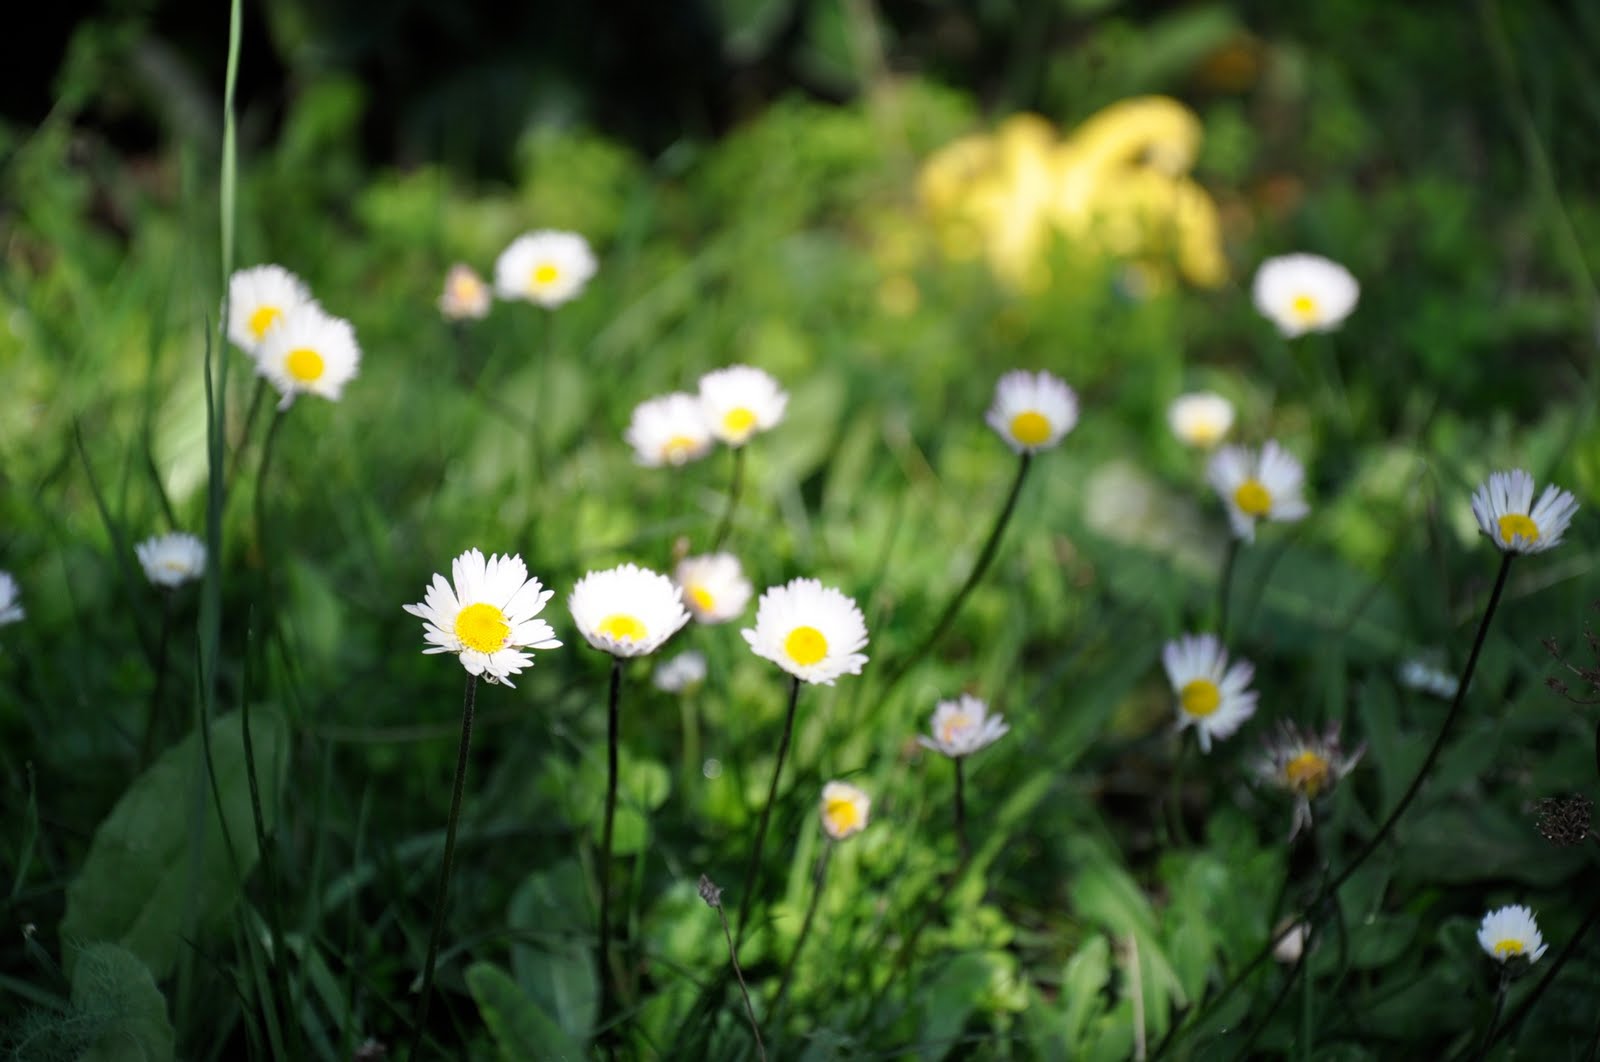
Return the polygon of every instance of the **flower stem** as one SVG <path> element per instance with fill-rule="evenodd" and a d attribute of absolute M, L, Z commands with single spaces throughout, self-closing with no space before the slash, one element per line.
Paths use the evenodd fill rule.
<path fill-rule="evenodd" d="M 1169 826 L 1174 844 L 1186 846 L 1189 842 L 1184 819 L 1183 797 L 1191 744 L 1181 730 L 1178 735 L 1179 748 L 1171 770 L 1169 804 Z"/>
<path fill-rule="evenodd" d="M 958 756 L 953 758 L 955 779 L 954 800 L 955 830 L 961 864 L 964 865 L 970 858 L 970 848 L 967 834 L 964 783 L 964 757 Z"/>
<path fill-rule="evenodd" d="M 1577 949 L 1584 938 L 1600 919 L 1600 899 L 1591 907 L 1584 920 L 1568 939 L 1561 951 L 1549 965 L 1539 982 L 1532 990 L 1524 994 L 1518 1006 L 1487 1042 L 1486 1047 L 1490 1047 L 1502 1036 L 1513 1031 L 1530 1011 Z"/>
<path fill-rule="evenodd" d="M 818 858 L 812 885 L 812 894 L 791 956 L 782 974 L 772 1010 L 775 1024 L 781 1033 L 784 1008 L 787 996 L 800 955 L 809 935 L 824 887 L 827 868 L 836 843 L 830 839 L 824 841 L 824 847 Z"/>
<path fill-rule="evenodd" d="M 287 410 L 280 407 L 274 413 L 264 441 L 255 485 L 254 504 L 254 517 L 257 548 L 261 555 L 264 569 L 269 573 L 268 580 L 269 588 L 271 568 L 266 530 L 266 486 L 279 430 L 287 415 Z M 270 593 L 267 600 L 270 607 Z"/>
<path fill-rule="evenodd" d="M 758 885 L 760 864 L 772 808 L 776 799 L 781 773 L 791 740 L 801 680 L 795 676 L 792 680 L 784 726 L 767 798 L 759 820 L 755 842 L 741 892 L 736 943 L 742 943 L 754 894 Z"/>
<path fill-rule="evenodd" d="M 607 784 L 603 823 L 600 871 L 600 896 L 598 964 L 602 987 L 599 1026 L 604 1030 L 610 1016 L 613 995 L 611 971 L 611 888 L 612 850 L 618 778 L 619 736 L 619 703 L 623 658 L 613 656 L 608 695 L 608 721 Z"/>
<path fill-rule="evenodd" d="M 1503 961 L 1501 965 L 1493 1010 L 1481 1044 L 1473 1056 L 1476 1061 L 1486 1057 L 1494 1041 L 1497 1027 L 1503 1013 L 1511 978 L 1509 963 Z"/>
<path fill-rule="evenodd" d="M 421 987 L 408 1057 L 418 1059 L 430 1005 L 435 968 L 442 937 L 459 820 L 463 800 L 465 777 L 468 764 L 478 676 L 469 674 L 466 681 L 462 711 L 462 728 L 458 748 L 458 758 L 453 781 L 451 804 L 446 831 L 444 853 L 435 899 L 433 916 Z"/>
<path fill-rule="evenodd" d="M 265 377 L 258 377 L 249 402 L 243 425 L 229 468 L 225 484 L 232 484 L 237 478 L 239 469 L 252 429 L 264 400 L 267 385 Z"/>
<path fill-rule="evenodd" d="M 716 553 L 725 541 L 730 531 L 742 489 L 744 474 L 746 447 L 742 445 L 733 448 L 733 467 L 725 510 L 714 535 L 710 552 Z"/>
<path fill-rule="evenodd" d="M 738 982 L 760 1062 L 766 1062 L 766 1054 L 758 1023 L 752 1005 L 748 988 L 738 961 L 737 950 L 721 900 L 721 891 L 703 874 L 700 880 L 700 890 L 702 898 L 717 911 L 729 950 L 730 964 Z"/>
<path fill-rule="evenodd" d="M 158 638 L 155 662 L 156 674 L 147 709 L 145 725 L 141 740 L 137 765 L 140 771 L 148 766 L 154 749 L 156 728 L 166 688 L 168 647 L 172 622 L 172 594 L 164 590 L 160 595 L 161 607 L 161 625 Z"/>
<path fill-rule="evenodd" d="M 1233 575 L 1238 554 L 1240 550 L 1240 540 L 1236 535 L 1230 535 L 1225 554 L 1218 587 L 1218 604 L 1217 637 L 1221 642 L 1226 642 Z"/>

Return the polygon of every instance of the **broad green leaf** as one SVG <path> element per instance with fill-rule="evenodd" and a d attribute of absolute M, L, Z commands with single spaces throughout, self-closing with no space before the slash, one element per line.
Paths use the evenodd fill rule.
<path fill-rule="evenodd" d="M 1082 1041 L 1090 1021 L 1104 1010 L 1103 991 L 1110 977 L 1110 945 L 1105 936 L 1097 934 L 1086 941 L 1066 964 L 1060 994 L 1064 1004 L 1063 1030 L 1068 1046 L 1074 1054 L 1084 1053 Z"/>
<path fill-rule="evenodd" d="M 991 977 L 990 964 L 983 955 L 966 953 L 958 955 L 942 968 L 931 981 L 924 983 L 920 992 L 922 1011 L 916 1042 L 920 1048 L 917 1056 L 926 1060 L 942 1059 L 949 1054 Z"/>
<path fill-rule="evenodd" d="M 515 934 L 510 963 L 518 985 L 576 1042 L 581 1043 L 588 1038 L 597 1016 L 599 988 L 595 967 L 595 948 L 585 927 L 592 925 L 591 906 L 581 866 L 570 860 L 526 877 L 509 902 L 508 923 Z"/>
<path fill-rule="evenodd" d="M 76 1018 L 92 1023 L 101 1029 L 91 1048 L 79 1056 L 78 1062 L 170 1062 L 174 1057 L 174 1031 L 167 1015 L 166 1001 L 152 979 L 149 969 L 132 953 L 111 943 L 96 943 L 84 948 L 77 956 L 72 979 L 71 999 Z"/>
<path fill-rule="evenodd" d="M 586 1058 L 585 1053 L 545 1011 L 525 993 L 509 975 L 493 964 L 480 962 L 468 968 L 465 974 L 466 983 L 497 1046 L 501 1058 L 509 1062 L 535 1062 L 539 1060 L 578 1062 Z"/>

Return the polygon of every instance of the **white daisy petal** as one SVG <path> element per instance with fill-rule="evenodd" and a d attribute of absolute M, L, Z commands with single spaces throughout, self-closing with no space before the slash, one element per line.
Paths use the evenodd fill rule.
<path fill-rule="evenodd" d="M 701 401 L 694 395 L 678 392 L 644 401 L 633 410 L 624 438 L 634 449 L 636 463 L 647 467 L 678 466 L 703 457 L 710 451 L 714 441 L 710 425 L 706 419 Z"/>
<path fill-rule="evenodd" d="M 420 604 L 403 605 L 405 611 L 424 620 L 424 638 L 430 645 L 423 653 L 455 653 L 469 674 L 487 676 L 488 681 L 513 685 L 509 678 L 533 664 L 533 657 L 522 649 L 555 649 L 561 645 L 548 623 L 534 618 L 550 595 L 536 579 L 528 580 L 526 567 L 519 555 L 493 556 L 487 559 L 474 547 L 452 561 L 453 586 L 436 573 Z"/>
<path fill-rule="evenodd" d="M 1174 695 L 1179 729 L 1194 726 L 1202 752 L 1209 752 L 1213 739 L 1227 739 L 1256 711 L 1258 694 L 1247 688 L 1253 673 L 1253 666 L 1240 659 L 1229 668 L 1227 654 L 1214 634 L 1183 635 L 1163 647 L 1163 663 Z"/>
<path fill-rule="evenodd" d="M 754 628 L 740 631 L 754 653 L 779 665 L 784 670 L 805 682 L 832 685 L 841 674 L 859 674 L 868 658 L 858 652 L 867 644 L 867 632 L 863 615 L 853 600 L 835 588 L 824 587 L 818 580 L 797 578 L 782 586 L 769 588 L 759 599 Z"/>
<path fill-rule="evenodd" d="M 172 588 L 200 578 L 205 572 L 206 552 L 204 543 L 192 534 L 178 532 L 148 539 L 135 546 L 136 555 L 150 581 L 156 585 Z"/>
<path fill-rule="evenodd" d="M 1502 963 L 1521 957 L 1531 963 L 1537 961 L 1547 950 L 1533 913 L 1529 908 L 1521 905 L 1513 905 L 1491 910 L 1483 917 L 1477 936 L 1480 945 L 1491 958 Z"/>
<path fill-rule="evenodd" d="M 1504 553 L 1540 553 L 1559 545 L 1578 508 L 1577 500 L 1568 492 L 1547 484 L 1537 504 L 1533 504 L 1534 480 L 1525 470 L 1516 469 L 1508 472 L 1495 472 L 1473 495 L 1471 505 L 1481 530 Z"/>
<path fill-rule="evenodd" d="M 25 610 L 21 604 L 18 584 L 9 572 L 0 571 L 0 626 L 22 621 L 25 617 Z"/>
<path fill-rule="evenodd" d="M 1227 446 L 1217 451 L 1210 460 L 1207 471 L 1208 479 L 1221 498 L 1235 535 L 1246 541 L 1253 541 L 1256 523 L 1263 519 L 1285 522 L 1300 520 L 1310 511 L 1302 496 L 1304 473 L 1301 464 L 1275 441 L 1269 439 L 1259 452 L 1241 446 Z"/>
<path fill-rule="evenodd" d="M 1168 421 L 1174 435 L 1184 444 L 1196 448 L 1209 449 L 1219 444 L 1232 427 L 1235 416 L 1233 405 L 1224 397 L 1212 392 L 1200 392 L 1181 395 L 1172 402 L 1168 409 Z"/>
<path fill-rule="evenodd" d="M 595 648 L 619 657 L 630 657 L 651 654 L 687 623 L 689 618 L 678 589 L 667 576 L 630 564 L 626 564 L 616 568 L 587 574 L 577 583 L 568 599 L 568 607 L 585 639 Z"/>
<path fill-rule="evenodd" d="M 689 650 L 678 655 L 658 666 L 653 676 L 653 684 L 660 690 L 671 693 L 681 693 L 696 687 L 706 679 L 707 665 L 705 655 L 697 651 Z"/>
<path fill-rule="evenodd" d="M 1055 447 L 1077 422 L 1078 406 L 1076 395 L 1062 380 L 1047 372 L 1013 371 L 1001 377 L 997 384 L 993 403 L 986 416 L 987 422 L 1016 453 L 1035 453 Z"/>
<path fill-rule="evenodd" d="M 554 308 L 577 297 L 597 271 L 597 261 L 586 239 L 577 233 L 548 230 L 539 230 L 519 236 L 500 254 L 495 267 L 495 290 L 502 299 L 528 301 L 546 308 Z"/>
<path fill-rule="evenodd" d="M 1010 730 L 1000 715 L 990 713 L 986 702 L 969 695 L 963 695 L 958 699 L 938 702 L 931 724 L 932 736 L 919 736 L 918 740 L 923 746 L 952 758 L 967 756 L 991 744 Z"/>
<path fill-rule="evenodd" d="M 819 810 L 823 828 L 826 834 L 835 841 L 843 840 L 860 832 L 868 825 L 871 801 L 869 796 L 861 789 L 848 783 L 837 781 L 831 781 L 824 786 Z"/>
<path fill-rule="evenodd" d="M 723 552 L 709 555 L 686 557 L 675 568 L 673 579 L 682 591 L 684 603 L 698 622 L 709 624 L 726 622 L 742 615 L 753 593 L 753 586 L 744 576 L 737 556 Z"/>
<path fill-rule="evenodd" d="M 229 280 L 227 312 L 229 340 L 253 357 L 257 356 L 267 334 L 297 310 L 317 305 L 305 284 L 288 270 L 276 265 L 262 265 L 234 272 Z"/>
<path fill-rule="evenodd" d="M 463 263 L 456 263 L 449 269 L 443 291 L 436 302 L 443 317 L 451 321 L 481 319 L 488 314 L 492 301 L 489 287 L 475 271 Z"/>
<path fill-rule="evenodd" d="M 699 398 L 705 423 L 716 438 L 731 446 L 741 446 L 755 434 L 769 430 L 782 421 L 789 398 L 774 377 L 759 369 L 740 364 L 705 374 L 699 381 Z"/>
<path fill-rule="evenodd" d="M 1348 270 L 1327 258 L 1310 254 L 1292 254 L 1269 259 L 1259 267 L 1253 283 L 1253 300 L 1258 312 L 1273 322 L 1285 337 L 1293 338 L 1308 332 L 1329 332 L 1337 329 L 1355 308 L 1359 295 L 1359 284 Z"/>
<path fill-rule="evenodd" d="M 350 322 L 328 315 L 314 305 L 301 307 L 289 313 L 267 333 L 257 353 L 257 371 L 274 385 L 283 397 L 280 408 L 286 408 L 298 394 L 310 394 L 336 401 L 340 398 L 344 385 L 358 373 L 361 352 Z"/>

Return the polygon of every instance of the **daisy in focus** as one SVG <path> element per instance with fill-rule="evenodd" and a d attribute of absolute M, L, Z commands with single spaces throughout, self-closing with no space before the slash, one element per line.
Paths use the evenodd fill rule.
<path fill-rule="evenodd" d="M 816 579 L 797 578 L 784 585 L 767 589 L 759 600 L 754 628 L 740 631 L 753 651 L 804 682 L 831 685 L 842 674 L 859 674 L 868 658 L 858 652 L 868 643 L 863 614 L 852 599 L 833 587 L 825 587 Z"/>
<path fill-rule="evenodd" d="M 0 626 L 19 622 L 25 618 L 25 611 L 20 602 L 20 594 L 18 585 L 12 574 L 0 570 Z"/>
<path fill-rule="evenodd" d="M 1213 634 L 1183 636 L 1166 644 L 1162 653 L 1163 664 L 1175 696 L 1179 730 L 1191 726 L 1195 729 L 1202 752 L 1209 753 L 1213 739 L 1227 739 L 1256 711 L 1258 694 L 1249 688 L 1254 668 L 1248 661 L 1238 660 L 1229 668 L 1227 653 Z"/>
<path fill-rule="evenodd" d="M 918 742 L 927 748 L 941 753 L 953 759 L 968 756 L 995 742 L 1010 729 L 998 713 L 991 714 L 985 701 L 969 695 L 962 695 L 959 699 L 938 702 L 932 721 L 932 736 L 919 735 Z"/>
<path fill-rule="evenodd" d="M 1075 426 L 1078 416 L 1077 398 L 1072 389 L 1056 376 L 1044 371 L 1033 373 L 1019 370 L 1004 374 L 997 383 L 994 401 L 986 416 L 987 422 L 1016 453 L 1031 454 L 1052 448 Z"/>
<path fill-rule="evenodd" d="M 687 623 L 689 618 L 678 589 L 668 577 L 630 563 L 611 569 L 589 573 L 579 580 L 569 597 L 568 607 L 580 631 L 591 646 L 615 657 L 630 657 L 651 654 Z"/>
<path fill-rule="evenodd" d="M 549 230 L 541 230 L 520 235 L 500 255 L 495 264 L 495 290 L 500 297 L 509 300 L 524 300 L 546 308 L 554 308 L 578 296 L 597 270 L 597 261 L 585 238 L 575 233 Z"/>
<path fill-rule="evenodd" d="M 705 680 L 707 673 L 707 663 L 704 654 L 690 649 L 670 659 L 657 667 L 653 675 L 653 683 L 657 689 L 669 693 L 682 693 L 697 687 Z"/>
<path fill-rule="evenodd" d="M 229 279 L 228 300 L 228 339 L 253 357 L 257 355 L 268 333 L 297 310 L 317 306 L 306 285 L 292 273 L 278 265 L 262 265 L 234 272 Z"/>
<path fill-rule="evenodd" d="M 1297 521 L 1310 511 L 1302 496 L 1304 472 L 1299 462 L 1275 441 L 1269 439 L 1258 453 L 1248 447 L 1228 446 L 1214 454 L 1208 466 L 1208 479 L 1223 501 L 1235 536 L 1247 542 L 1254 542 L 1256 522 L 1263 519 L 1284 522 Z"/>
<path fill-rule="evenodd" d="M 861 832 L 868 824 L 871 801 L 869 795 L 859 788 L 846 782 L 831 781 L 824 786 L 819 811 L 824 832 L 833 840 L 840 841 Z"/>
<path fill-rule="evenodd" d="M 720 552 L 714 554 L 686 557 L 675 568 L 673 579 L 682 591 L 684 602 L 696 620 L 702 623 L 711 624 L 726 622 L 742 615 L 753 593 L 753 587 L 745 577 L 737 557 L 730 553 Z"/>
<path fill-rule="evenodd" d="M 679 466 L 706 456 L 715 441 L 698 399 L 686 393 L 676 392 L 641 402 L 633 411 L 623 438 L 634 448 L 636 462 L 645 467 Z"/>
<path fill-rule="evenodd" d="M 1198 392 L 1180 395 L 1168 407 L 1168 423 L 1175 437 L 1186 446 L 1203 449 L 1212 449 L 1225 437 L 1234 423 L 1235 413 L 1233 405 L 1224 397 L 1213 392 Z"/>
<path fill-rule="evenodd" d="M 159 586 L 173 588 L 200 578 L 205 573 L 206 547 L 200 539 L 190 533 L 178 532 L 148 539 L 135 547 L 136 554 L 149 580 Z"/>
<path fill-rule="evenodd" d="M 782 421 L 789 398 L 774 377 L 762 370 L 744 365 L 736 365 L 705 374 L 699 381 L 699 399 L 705 420 L 714 436 L 730 446 L 741 446 L 757 433 L 768 431 Z"/>
<path fill-rule="evenodd" d="M 1533 497 L 1535 484 L 1532 476 L 1522 469 L 1514 470 L 1492 473 L 1487 481 L 1474 492 L 1471 505 L 1481 529 L 1502 553 L 1539 553 L 1557 546 L 1579 507 L 1572 493 L 1548 484 L 1535 504 Z"/>
<path fill-rule="evenodd" d="M 1511 905 L 1489 911 L 1482 920 L 1477 936 L 1479 944 L 1491 958 L 1503 964 L 1515 958 L 1525 958 L 1529 964 L 1537 961 L 1547 950 L 1531 910 L 1523 905 Z"/>
<path fill-rule="evenodd" d="M 288 315 L 267 334 L 256 355 L 257 372 L 268 379 L 281 394 L 280 409 L 287 409 L 297 395 L 311 394 L 337 402 L 345 384 L 357 374 L 361 353 L 349 321 L 329 315 L 313 305 L 302 307 Z"/>
<path fill-rule="evenodd" d="M 1266 260 L 1259 268 L 1253 281 L 1253 298 L 1256 309 L 1275 324 L 1285 337 L 1294 338 L 1309 332 L 1329 332 L 1337 329 L 1355 308 L 1359 295 L 1359 284 L 1351 273 L 1341 265 L 1321 256 L 1309 254 L 1291 254 Z"/>
<path fill-rule="evenodd" d="M 1274 737 L 1267 742 L 1264 758 L 1257 765 L 1258 776 L 1268 783 L 1289 792 L 1296 798 L 1290 840 L 1297 836 L 1300 830 L 1313 826 L 1312 804 L 1334 787 L 1360 760 L 1365 750 L 1364 744 L 1347 756 L 1342 753 L 1338 724 L 1332 724 L 1324 734 L 1302 734 L 1293 723 L 1284 722 Z"/>
<path fill-rule="evenodd" d="M 529 578 L 523 560 L 517 555 L 492 555 L 487 559 L 474 547 L 453 560 L 451 583 L 436 573 L 422 603 L 403 605 L 405 611 L 424 620 L 425 654 L 455 653 L 468 673 L 511 686 L 510 678 L 534 662 L 527 649 L 548 650 L 562 646 L 548 622 L 535 618 L 552 595 L 537 579 Z"/>
<path fill-rule="evenodd" d="M 489 287 L 471 267 L 462 262 L 452 265 L 446 277 L 443 290 L 437 301 L 438 310 L 447 320 L 456 321 L 471 319 L 481 319 L 487 316 L 491 305 L 491 293 Z"/>

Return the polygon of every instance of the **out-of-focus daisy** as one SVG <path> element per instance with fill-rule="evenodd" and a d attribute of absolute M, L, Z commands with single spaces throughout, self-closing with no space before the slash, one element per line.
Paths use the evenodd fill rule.
<path fill-rule="evenodd" d="M 495 289 L 500 297 L 510 300 L 525 300 L 547 308 L 554 308 L 578 296 L 597 270 L 597 261 L 585 238 L 575 233 L 549 230 L 540 230 L 519 236 L 500 254 L 495 267 Z"/>
<path fill-rule="evenodd" d="M 1291 338 L 1310 332 L 1327 332 L 1335 330 L 1355 308 L 1359 295 L 1359 284 L 1351 273 L 1341 265 L 1321 256 L 1309 254 L 1291 254 L 1266 260 L 1258 269 L 1253 284 L 1253 298 L 1257 310 L 1275 324 L 1284 336 Z"/>
<path fill-rule="evenodd" d="M 1328 791 L 1351 770 L 1364 754 L 1364 743 L 1347 756 L 1343 754 L 1338 725 L 1333 723 L 1323 734 L 1302 734 L 1292 722 L 1283 722 L 1275 736 L 1267 741 L 1264 758 L 1257 764 L 1257 773 L 1265 781 L 1292 794 L 1295 800 L 1291 839 L 1304 827 L 1312 826 L 1312 803 Z"/>
<path fill-rule="evenodd" d="M 1255 526 L 1258 520 L 1295 521 L 1304 517 L 1310 509 L 1301 495 L 1304 481 L 1304 472 L 1299 462 L 1275 441 L 1269 439 L 1259 452 L 1240 446 L 1224 447 L 1212 456 L 1208 469 L 1208 478 L 1222 499 L 1235 535 L 1248 542 L 1254 542 Z"/>
<path fill-rule="evenodd" d="M 529 575 L 520 555 L 491 555 L 487 560 L 475 547 L 458 556 L 452 563 L 452 582 L 436 573 L 422 603 L 405 605 L 403 610 L 424 620 L 425 640 L 431 644 L 423 653 L 455 653 L 468 673 L 511 686 L 510 678 L 534 662 L 527 649 L 547 650 L 561 647 L 549 623 L 536 618 L 553 593 Z"/>
<path fill-rule="evenodd" d="M 176 587 L 201 577 L 205 572 L 206 552 L 204 542 L 190 533 L 178 532 L 149 538 L 135 547 L 136 554 L 150 582 L 165 587 Z"/>
<path fill-rule="evenodd" d="M 18 622 L 25 618 L 25 611 L 20 602 L 20 593 L 18 585 L 13 576 L 8 572 L 0 571 L 0 626 Z"/>
<path fill-rule="evenodd" d="M 714 554 L 686 557 L 676 566 L 674 580 L 682 591 L 685 604 L 698 622 L 710 624 L 725 622 L 742 615 L 753 593 L 752 585 L 744 576 L 738 558 L 731 553 L 722 552 Z"/>
<path fill-rule="evenodd" d="M 1076 395 L 1061 379 L 1047 372 L 1013 371 L 1002 376 L 997 384 L 993 403 L 987 414 L 987 422 L 1016 453 L 1035 453 L 1055 446 L 1077 423 L 1078 407 Z"/>
<path fill-rule="evenodd" d="M 790 674 L 806 682 L 830 685 L 842 674 L 859 674 L 868 658 L 857 651 L 867 645 L 867 632 L 862 612 L 850 597 L 813 579 L 797 578 L 782 586 L 768 588 L 759 599 L 755 627 L 740 632 L 755 653 L 774 662 Z"/>
<path fill-rule="evenodd" d="M 1292 964 L 1300 961 L 1309 935 L 1308 926 L 1303 922 L 1294 922 L 1291 927 L 1288 920 L 1279 923 L 1274 932 L 1273 959 L 1282 964 Z"/>
<path fill-rule="evenodd" d="M 697 686 L 703 682 L 707 674 L 707 663 L 704 654 L 690 649 L 658 665 L 653 675 L 653 684 L 660 690 L 670 693 L 682 693 Z"/>
<path fill-rule="evenodd" d="M 623 438 L 635 449 L 635 461 L 650 468 L 668 465 L 678 466 L 705 456 L 713 444 L 713 436 L 700 402 L 691 394 L 676 392 L 641 402 L 633 411 Z"/>
<path fill-rule="evenodd" d="M 1487 482 L 1479 487 L 1472 497 L 1472 508 L 1481 529 L 1503 553 L 1539 553 L 1557 546 L 1579 506 L 1571 493 L 1548 484 L 1536 503 L 1533 498 L 1535 484 L 1531 475 L 1522 469 L 1515 470 L 1492 473 Z"/>
<path fill-rule="evenodd" d="M 1183 636 L 1166 644 L 1163 651 L 1163 664 L 1175 696 L 1180 729 L 1191 726 L 1195 728 L 1202 752 L 1209 752 L 1213 738 L 1226 740 L 1256 711 L 1258 694 L 1249 688 L 1254 668 L 1248 661 L 1238 660 L 1229 668 L 1227 653 L 1213 634 Z"/>
<path fill-rule="evenodd" d="M 689 621 L 689 614 L 684 607 L 679 590 L 667 576 L 628 563 L 615 568 L 586 574 L 575 586 L 569 598 L 569 608 L 584 638 L 595 648 L 617 657 L 643 656 L 653 652 Z"/>
<path fill-rule="evenodd" d="M 1536 923 L 1533 912 L 1524 905 L 1511 905 L 1488 911 L 1480 924 L 1477 938 L 1484 951 L 1493 959 L 1502 964 L 1516 958 L 1525 958 L 1530 964 L 1537 961 L 1547 949 Z"/>
<path fill-rule="evenodd" d="M 871 801 L 869 795 L 859 788 L 846 782 L 831 781 L 824 786 L 820 807 L 821 822 L 825 833 L 835 841 L 843 840 L 864 830 L 868 823 Z"/>
<path fill-rule="evenodd" d="M 771 375 L 760 369 L 742 365 L 736 365 L 704 374 L 699 381 L 699 397 L 704 417 L 712 433 L 726 444 L 737 447 L 744 444 L 756 433 L 770 430 L 782 420 L 789 397 Z"/>
<path fill-rule="evenodd" d="M 361 355 L 354 331 L 348 321 L 328 315 L 315 306 L 303 306 L 286 317 L 268 332 L 257 354 L 257 370 L 281 392 L 280 408 L 287 408 L 298 394 L 311 394 L 337 402 L 345 384 L 357 374 Z"/>
<path fill-rule="evenodd" d="M 1418 657 L 1406 660 L 1398 669 L 1397 676 L 1402 685 L 1447 700 L 1454 699 L 1459 687 L 1459 679 L 1426 659 Z"/>
<path fill-rule="evenodd" d="M 316 305 L 306 285 L 292 273 L 278 265 L 262 265 L 234 272 L 229 280 L 228 303 L 228 338 L 251 356 L 257 355 L 268 333 L 293 313 L 305 307 Z"/>
<path fill-rule="evenodd" d="M 965 694 L 956 700 L 939 701 L 932 722 L 932 736 L 919 736 L 918 741 L 924 746 L 952 758 L 967 756 L 993 743 L 1007 732 L 1009 727 L 998 713 L 991 714 L 986 703 L 978 698 Z"/>
<path fill-rule="evenodd" d="M 1226 398 L 1213 392 L 1198 392 L 1180 395 L 1168 407 L 1168 421 L 1174 435 L 1185 445 L 1208 450 L 1220 443 L 1232 427 L 1235 417 L 1234 407 Z"/>
<path fill-rule="evenodd" d="M 490 288 L 471 267 L 463 263 L 455 263 L 448 272 L 443 290 L 437 301 L 438 308 L 445 318 L 452 321 L 484 318 L 488 313 L 492 302 Z"/>

